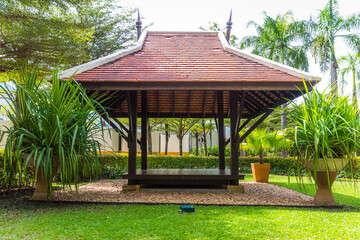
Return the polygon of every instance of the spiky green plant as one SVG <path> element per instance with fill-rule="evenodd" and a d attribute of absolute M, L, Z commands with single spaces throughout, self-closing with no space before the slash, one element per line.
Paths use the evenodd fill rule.
<path fill-rule="evenodd" d="M 356 163 L 356 159 L 353 153 L 359 148 L 360 134 L 360 127 L 359 116 L 352 106 L 352 104 L 348 97 L 344 96 L 339 96 L 333 91 L 329 91 L 320 92 L 316 89 L 310 90 L 304 82 L 305 90 L 304 101 L 301 104 L 291 103 L 292 111 L 288 111 L 288 116 L 295 123 L 294 132 L 294 139 L 298 154 L 297 161 L 301 169 L 309 163 L 313 166 L 314 175 L 315 179 L 318 167 L 322 162 L 326 168 L 328 179 L 329 179 L 328 163 L 327 160 L 333 160 L 336 158 L 345 158 L 349 159 L 350 168 L 351 172 Z"/>
<path fill-rule="evenodd" d="M 95 100 L 89 98 L 81 86 L 72 78 L 61 82 L 56 71 L 52 74 L 51 87 L 43 87 L 44 79 L 39 79 L 35 72 L 26 72 L 19 81 L 13 81 L 16 88 L 15 94 L 5 89 L 3 94 L 9 106 L 7 114 L 13 125 L 5 131 L 8 136 L 6 141 L 4 159 L 5 170 L 8 176 L 15 174 L 22 175 L 29 163 L 33 166 L 35 174 L 35 180 L 40 173 L 46 187 L 48 200 L 51 196 L 53 172 L 58 168 L 62 183 L 66 184 L 75 183 L 76 189 L 81 171 L 83 175 L 96 174 L 99 170 L 98 152 L 100 152 L 100 145 L 94 137 L 96 132 L 102 131 L 102 124 L 98 123 L 99 116 L 95 110 L 102 106 Z"/>
<path fill-rule="evenodd" d="M 285 136 L 281 131 L 268 132 L 266 128 L 256 128 L 246 139 L 246 143 L 242 143 L 240 146 L 240 149 L 249 151 L 253 156 L 259 156 L 259 163 L 263 165 L 263 158 L 265 154 L 272 155 L 276 154 L 280 149 L 287 149 L 291 147 L 292 143 Z"/>

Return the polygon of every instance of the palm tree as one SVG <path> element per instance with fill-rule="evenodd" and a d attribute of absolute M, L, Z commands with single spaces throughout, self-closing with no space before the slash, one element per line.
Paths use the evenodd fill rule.
<path fill-rule="evenodd" d="M 202 119 L 201 122 L 203 138 L 204 138 L 204 148 L 205 156 L 208 156 L 207 147 L 207 138 L 206 138 L 210 131 L 215 130 L 216 128 L 215 124 L 214 124 L 208 119 Z"/>
<path fill-rule="evenodd" d="M 272 155 L 276 154 L 280 148 L 287 149 L 291 147 L 291 141 L 285 138 L 285 135 L 280 131 L 268 132 L 266 128 L 256 128 L 246 139 L 246 143 L 241 144 L 240 147 L 242 150 L 246 150 L 250 152 L 250 154 L 255 156 L 259 156 L 259 163 L 263 165 L 263 158 L 265 154 Z"/>
<path fill-rule="evenodd" d="M 309 42 L 314 59 L 319 62 L 321 70 L 324 72 L 330 68 L 331 70 L 331 84 L 335 87 L 334 89 L 337 93 L 337 70 L 338 66 L 336 57 L 335 46 L 335 40 L 339 38 L 344 39 L 348 46 L 355 48 L 360 46 L 356 46 L 358 41 L 359 35 L 350 32 L 360 26 L 360 19 L 355 15 L 345 18 L 340 15 L 338 0 L 330 0 L 327 4 L 324 9 L 320 11 L 314 22 L 311 18 L 308 25 L 311 36 Z"/>
<path fill-rule="evenodd" d="M 175 118 L 177 119 L 171 119 L 171 122 L 170 120 L 169 125 L 170 131 L 174 133 L 177 137 L 179 141 L 179 155 L 182 156 L 183 154 L 183 138 L 190 130 L 193 126 L 194 125 L 200 121 L 197 119 L 179 118 Z"/>
<path fill-rule="evenodd" d="M 309 65 L 306 53 L 308 48 L 308 41 L 304 41 L 304 39 L 309 39 L 305 30 L 307 25 L 304 21 L 300 22 L 293 19 L 293 15 L 290 10 L 283 15 L 277 15 L 275 19 L 272 18 L 264 12 L 264 23 L 261 25 L 252 21 L 248 22 L 247 26 L 256 28 L 257 35 L 244 37 L 241 42 L 241 48 L 246 48 L 251 47 L 253 48 L 252 53 L 253 53 L 283 64 L 306 71 L 309 71 Z M 281 129 L 286 129 L 286 114 L 281 114 Z M 280 107 L 285 110 L 286 104 L 284 104 Z M 285 152 L 282 156 L 286 156 Z"/>
<path fill-rule="evenodd" d="M 341 69 L 340 71 L 342 78 L 343 82 L 345 82 L 345 75 L 349 74 L 351 72 L 352 76 L 353 103 L 355 110 L 358 109 L 357 98 L 357 88 L 358 90 L 357 84 L 357 80 L 360 80 L 360 52 L 359 52 L 352 56 L 349 52 L 347 56 L 343 56 L 339 59 L 339 63 L 345 65 L 345 68 Z"/>
<path fill-rule="evenodd" d="M 256 29 L 257 35 L 249 36 L 244 37 L 241 41 L 241 49 L 252 47 L 253 48 L 252 53 L 256 54 L 280 63 L 306 71 L 308 71 L 309 63 L 306 54 L 307 45 L 301 42 L 305 33 L 303 31 L 305 23 L 294 21 L 291 10 L 282 15 L 277 15 L 275 19 L 272 18 L 264 12 L 264 23 L 261 25 L 252 21 L 247 22 L 247 27 L 253 27 Z"/>
<path fill-rule="evenodd" d="M 190 131 L 193 135 L 194 133 L 195 139 L 195 153 L 197 157 L 199 154 L 199 137 L 201 136 L 202 128 L 201 124 L 199 123 L 197 123 L 191 127 Z"/>

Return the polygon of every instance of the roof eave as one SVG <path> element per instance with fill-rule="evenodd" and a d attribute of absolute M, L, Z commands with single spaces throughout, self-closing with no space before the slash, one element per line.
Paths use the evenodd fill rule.
<path fill-rule="evenodd" d="M 147 34 L 145 30 L 141 35 L 135 46 L 128 48 L 100 58 L 80 65 L 74 67 L 61 72 L 60 75 L 60 79 L 69 78 L 76 74 L 78 74 L 95 68 L 121 58 L 136 52 L 142 50 Z"/>

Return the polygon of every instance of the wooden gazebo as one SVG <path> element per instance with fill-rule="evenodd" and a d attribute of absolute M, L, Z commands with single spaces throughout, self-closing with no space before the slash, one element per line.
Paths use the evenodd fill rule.
<path fill-rule="evenodd" d="M 287 101 L 286 99 L 293 99 L 301 95 L 299 89 L 303 89 L 303 81 L 314 83 L 321 79 L 298 70 L 245 52 L 232 47 L 228 43 L 223 33 L 211 32 L 144 32 L 140 35 L 141 30 L 140 21 L 138 21 L 138 43 L 128 50 L 113 54 L 68 70 L 62 73 L 61 78 L 67 78 L 73 75 L 76 80 L 83 85 L 89 95 L 100 94 L 107 99 L 102 105 L 108 109 L 109 119 L 104 119 L 119 132 L 129 144 L 128 173 L 124 175 L 128 180 L 129 185 L 139 184 L 160 185 L 187 185 L 238 185 L 238 181 L 241 177 L 238 170 L 238 157 L 239 145 L 253 129 L 257 127 L 274 109 Z M 219 169 L 147 169 L 147 118 L 214 118 L 217 124 L 219 149 Z M 225 169 L 225 147 L 229 142 L 231 150 L 231 169 Z M 224 139 L 224 118 L 230 118 L 230 139 Z M 141 145 L 142 158 L 140 170 L 136 165 L 137 144 Z M 141 139 L 137 139 L 137 117 L 141 117 Z M 116 119 L 129 117 L 129 129 Z M 262 115 L 253 126 L 247 126 L 250 120 Z M 246 127 L 246 134 L 239 136 L 239 132 Z M 228 24 L 228 31 L 232 24 Z"/>

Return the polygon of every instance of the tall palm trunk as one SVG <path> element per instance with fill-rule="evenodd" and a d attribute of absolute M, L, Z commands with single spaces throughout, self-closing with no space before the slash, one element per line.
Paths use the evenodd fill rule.
<path fill-rule="evenodd" d="M 334 55 L 332 55 L 332 58 L 333 60 L 331 64 L 331 86 L 334 94 L 338 94 L 338 90 L 337 77 L 337 71 L 338 65 L 336 59 Z"/>
<path fill-rule="evenodd" d="M 285 103 L 286 104 L 282 104 L 281 107 L 282 112 L 281 113 L 281 130 L 282 130 L 286 129 L 287 121 L 287 117 L 285 112 L 284 111 L 285 107 L 286 109 L 287 104 Z M 284 49 L 282 48 L 281 52 L 281 56 L 282 64 L 284 64 Z M 281 155 L 283 156 L 281 157 L 287 157 L 287 152 L 284 150 L 283 150 Z"/>
<path fill-rule="evenodd" d="M 331 43 L 333 48 L 331 54 L 331 86 L 334 94 L 338 94 L 337 74 L 337 70 L 338 66 L 336 59 L 334 45 L 334 37 L 331 32 Z M 329 19 L 330 25 L 332 25 L 333 17 L 333 2 L 334 1 L 330 0 L 329 13 Z"/>
<path fill-rule="evenodd" d="M 354 68 L 352 72 L 353 76 L 353 98 L 354 110 L 357 110 L 358 109 L 357 98 L 357 94 L 356 79 L 356 75 L 355 70 Z"/>
<path fill-rule="evenodd" d="M 287 116 L 285 112 L 284 111 L 285 107 L 286 109 L 287 104 L 286 103 L 282 105 L 281 106 L 282 111 L 281 114 L 281 130 L 282 130 L 286 129 L 287 125 Z M 283 157 L 287 157 L 287 151 L 283 149 L 281 155 Z"/>

